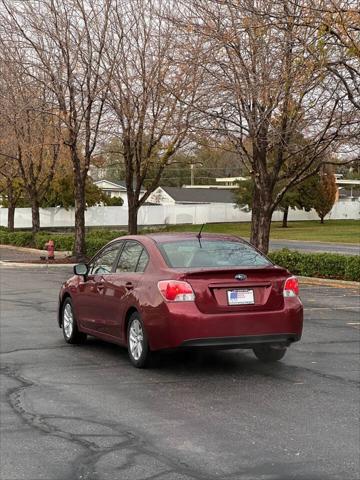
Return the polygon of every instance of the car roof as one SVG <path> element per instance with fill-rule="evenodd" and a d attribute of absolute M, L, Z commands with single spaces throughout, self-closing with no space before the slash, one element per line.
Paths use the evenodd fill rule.
<path fill-rule="evenodd" d="M 150 238 L 156 242 L 159 243 L 169 242 L 173 241 L 182 240 L 197 239 L 198 232 L 160 232 L 156 233 L 152 233 L 143 235 Z M 201 233 L 201 239 L 215 240 L 244 241 L 239 237 L 224 234 L 208 233 Z"/>
<path fill-rule="evenodd" d="M 137 240 L 139 241 L 147 239 L 151 240 L 156 243 L 162 243 L 179 241 L 184 240 L 197 239 L 198 232 L 158 232 L 154 233 L 143 234 L 133 235 L 127 235 L 115 238 L 108 243 L 112 243 L 121 240 Z M 235 236 L 231 235 L 212 233 L 201 233 L 201 239 L 214 240 L 219 240 L 224 241 L 224 240 L 248 243 L 248 242 L 240 237 Z"/>

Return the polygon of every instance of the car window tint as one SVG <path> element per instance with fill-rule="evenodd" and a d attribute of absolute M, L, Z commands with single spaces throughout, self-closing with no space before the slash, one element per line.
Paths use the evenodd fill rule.
<path fill-rule="evenodd" d="M 140 255 L 136 269 L 137 272 L 144 272 L 148 262 L 149 258 L 149 257 L 144 247 Z"/>
<path fill-rule="evenodd" d="M 193 268 L 200 267 L 222 267 L 255 266 L 261 266 L 272 265 L 267 259 L 248 244 L 239 241 L 213 240 L 201 240 L 201 242 L 197 240 L 183 240 L 179 241 L 165 242 L 159 245 L 160 249 L 168 264 L 172 267 L 184 268 L 185 267 Z"/>
<path fill-rule="evenodd" d="M 99 256 L 95 258 L 94 262 L 90 266 L 90 274 L 104 274 L 111 273 L 113 265 L 115 261 L 119 251 L 121 244 L 111 245 L 102 252 L 101 252 Z"/>
<path fill-rule="evenodd" d="M 116 268 L 116 272 L 120 273 L 121 272 L 135 272 L 138 261 L 141 253 L 143 249 L 142 245 L 137 242 L 127 241 L 125 245 L 120 256 L 117 267 Z"/>

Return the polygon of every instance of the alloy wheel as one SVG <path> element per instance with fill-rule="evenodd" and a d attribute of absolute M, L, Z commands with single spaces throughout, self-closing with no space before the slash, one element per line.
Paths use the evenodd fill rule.
<path fill-rule="evenodd" d="M 63 313 L 63 327 L 66 338 L 70 338 L 73 332 L 74 324 L 74 318 L 72 308 L 71 306 L 68 302 L 65 306 Z"/>
<path fill-rule="evenodd" d="M 131 324 L 129 332 L 129 343 L 131 355 L 133 356 L 134 360 L 138 361 L 142 354 L 144 347 L 144 336 L 142 326 L 138 319 L 134 319 Z"/>

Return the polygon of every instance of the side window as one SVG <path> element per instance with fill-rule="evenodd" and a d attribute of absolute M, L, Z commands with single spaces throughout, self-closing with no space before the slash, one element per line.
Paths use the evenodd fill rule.
<path fill-rule="evenodd" d="M 111 273 L 113 265 L 118 254 L 119 250 L 121 247 L 122 243 L 117 243 L 116 245 L 112 245 L 107 248 L 97 257 L 96 257 L 94 261 L 90 267 L 90 274 L 94 275 L 99 274 L 106 274 Z"/>
<path fill-rule="evenodd" d="M 125 245 L 120 256 L 116 270 L 117 273 L 126 272 L 135 272 L 137 267 L 139 258 L 143 250 L 143 248 L 141 244 L 137 242 L 133 241 L 128 241 Z"/>
<path fill-rule="evenodd" d="M 136 269 L 136 272 L 144 272 L 148 262 L 149 258 L 149 257 L 144 247 L 140 255 Z"/>

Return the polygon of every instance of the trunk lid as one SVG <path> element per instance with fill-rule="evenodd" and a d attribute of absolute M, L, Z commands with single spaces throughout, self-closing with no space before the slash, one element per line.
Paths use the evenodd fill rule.
<path fill-rule="evenodd" d="M 289 275 L 288 270 L 275 266 L 257 267 L 222 269 L 201 269 L 184 273 L 183 277 L 187 282 L 191 284 L 195 294 L 195 303 L 201 312 L 209 314 L 229 313 L 263 311 L 269 311 L 282 309 L 284 304 L 283 287 L 285 280 Z M 246 276 L 246 278 L 240 280 L 235 278 L 236 275 Z"/>

